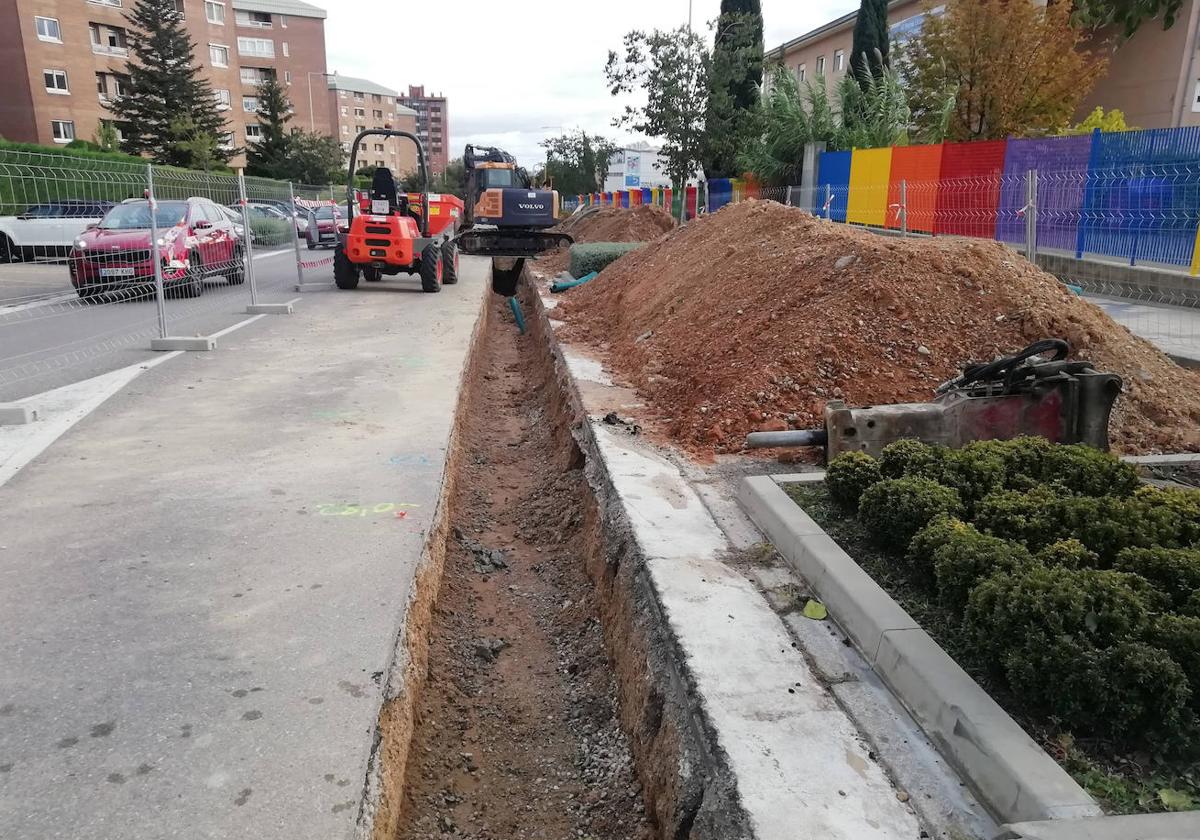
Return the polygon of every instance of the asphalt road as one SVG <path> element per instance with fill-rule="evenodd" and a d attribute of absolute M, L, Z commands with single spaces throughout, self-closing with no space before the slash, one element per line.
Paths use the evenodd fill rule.
<path fill-rule="evenodd" d="M 154 298 L 128 293 L 84 303 L 71 292 L 64 265 L 0 266 L 0 402 L 15 400 L 111 371 L 155 356 L 148 343 L 159 334 L 157 307 Z M 209 279 L 204 294 L 194 299 L 170 297 L 165 301 L 169 334 L 182 336 L 209 335 L 243 320 L 250 297 L 249 284 L 230 286 L 220 277 Z M 255 273 L 260 302 L 276 302 L 295 298 L 296 271 L 292 249 L 284 248 L 256 254 Z M 333 270 L 328 265 L 311 269 L 307 281 L 331 280 Z M 301 252 L 304 260 L 320 261 L 330 258 L 332 251 Z"/>

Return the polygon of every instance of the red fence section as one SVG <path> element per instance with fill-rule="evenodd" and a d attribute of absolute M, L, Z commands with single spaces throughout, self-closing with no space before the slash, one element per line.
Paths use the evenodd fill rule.
<path fill-rule="evenodd" d="M 1005 140 L 944 144 L 942 156 L 941 182 L 938 193 L 935 233 L 990 238 L 994 236 L 1007 144 Z"/>

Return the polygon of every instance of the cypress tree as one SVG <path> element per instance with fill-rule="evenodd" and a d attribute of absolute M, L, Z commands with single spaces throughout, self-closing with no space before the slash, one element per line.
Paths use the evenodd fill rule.
<path fill-rule="evenodd" d="M 865 87 L 870 81 L 872 76 L 878 76 L 888 61 L 889 45 L 888 0 L 861 0 L 853 35 L 853 44 L 850 59 L 850 66 L 861 87 Z"/>
<path fill-rule="evenodd" d="M 722 0 L 718 21 L 709 80 L 709 99 L 707 108 L 704 144 L 704 165 L 708 177 L 725 177 L 737 175 L 737 155 L 745 137 L 753 135 L 763 75 L 763 23 L 760 0 Z"/>
<path fill-rule="evenodd" d="M 124 135 L 122 149 L 128 153 L 149 155 L 156 163 L 192 167 L 215 161 L 226 163 L 236 150 L 219 148 L 226 130 L 224 118 L 218 110 L 210 84 L 200 73 L 194 54 L 194 45 L 183 24 L 183 16 L 174 0 L 137 0 L 128 14 L 130 58 L 127 69 L 130 80 L 125 94 L 110 105 L 110 110 L 120 119 Z"/>

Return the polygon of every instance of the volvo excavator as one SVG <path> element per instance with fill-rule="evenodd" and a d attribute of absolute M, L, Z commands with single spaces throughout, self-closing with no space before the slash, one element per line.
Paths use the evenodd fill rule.
<path fill-rule="evenodd" d="M 524 260 L 573 243 L 573 238 L 568 234 L 547 230 L 557 223 L 560 196 L 553 190 L 535 189 L 527 173 L 510 154 L 498 148 L 467 144 L 463 158 L 466 174 L 466 195 L 463 228 L 453 240 L 463 253 L 493 258 L 492 287 L 496 293 L 509 297 L 515 294 L 517 283 L 524 266 Z"/>

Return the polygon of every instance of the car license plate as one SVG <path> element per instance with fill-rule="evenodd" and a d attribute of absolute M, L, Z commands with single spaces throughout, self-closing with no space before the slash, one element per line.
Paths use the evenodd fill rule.
<path fill-rule="evenodd" d="M 111 278 L 132 277 L 135 273 L 135 269 L 130 266 L 125 268 L 104 268 L 99 271 L 102 278 Z"/>

